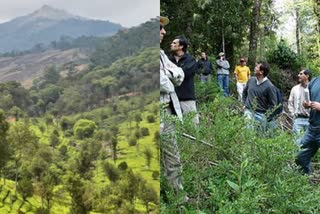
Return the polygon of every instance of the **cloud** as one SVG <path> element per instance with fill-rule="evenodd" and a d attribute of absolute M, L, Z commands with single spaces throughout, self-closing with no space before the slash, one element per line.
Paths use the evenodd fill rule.
<path fill-rule="evenodd" d="M 11 1 L 0 0 L 0 21 L 2 20 L 6 21 L 16 17 L 29 14 L 38 9 L 45 4 L 49 5 L 56 8 L 65 10 L 75 15 L 96 19 L 108 20 L 122 25 L 126 27 L 136 26 L 157 16 L 160 14 L 160 0 L 67 0 L 69 1 L 63 0 L 9 0 Z"/>

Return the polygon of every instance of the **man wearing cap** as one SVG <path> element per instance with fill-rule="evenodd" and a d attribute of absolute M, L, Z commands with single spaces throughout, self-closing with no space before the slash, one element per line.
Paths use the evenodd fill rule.
<path fill-rule="evenodd" d="M 236 66 L 234 73 L 236 81 L 237 91 L 239 95 L 238 98 L 239 101 L 242 102 L 242 97 L 243 91 L 245 87 L 247 82 L 250 78 L 250 70 L 248 66 L 246 66 L 246 63 L 245 58 L 240 58 L 240 65 Z"/>
<path fill-rule="evenodd" d="M 216 60 L 217 68 L 217 75 L 218 83 L 220 87 L 224 92 L 224 96 L 229 96 L 229 70 L 230 66 L 228 61 L 225 58 L 225 54 L 222 52 L 220 52 L 219 54 L 219 58 L 220 59 Z"/>
<path fill-rule="evenodd" d="M 308 87 L 310 94 L 310 101 L 304 101 L 304 107 L 312 109 L 310 111 L 309 125 L 307 130 L 304 134 L 300 142 L 301 146 L 301 150 L 298 154 L 296 161 L 296 163 L 300 166 L 304 173 L 310 174 L 311 170 L 311 160 L 318 150 L 320 146 L 320 92 L 319 94 L 320 88 L 320 76 L 311 80 Z"/>
<path fill-rule="evenodd" d="M 308 122 L 310 114 L 310 110 L 305 108 L 304 109 L 303 102 L 309 99 L 309 93 L 307 93 L 307 98 L 305 92 L 307 88 L 309 81 L 311 77 L 310 71 L 306 69 L 299 72 L 298 77 L 299 84 L 294 86 L 291 90 L 288 102 L 288 108 L 290 116 L 294 118 L 293 129 L 293 130 L 295 137 L 295 141 L 298 145 L 300 142 L 300 137 L 298 136 L 301 136 L 302 132 L 305 132 L 309 125 L 309 122 Z"/>
<path fill-rule="evenodd" d="M 180 86 L 176 87 L 176 92 L 179 99 L 181 108 L 183 115 L 190 113 L 195 113 L 195 116 L 193 118 L 193 122 L 195 125 L 199 124 L 199 118 L 197 113 L 195 92 L 194 77 L 198 68 L 196 61 L 191 55 L 187 53 L 188 44 L 187 39 L 183 36 L 177 36 L 172 42 L 170 47 L 172 54 L 169 58 L 172 62 L 183 69 L 185 76 L 184 80 Z"/>
<path fill-rule="evenodd" d="M 166 55 L 163 50 L 160 50 L 160 93 L 161 115 L 160 129 L 161 137 L 161 165 L 163 168 L 164 172 L 169 184 L 173 186 L 173 187 L 177 192 L 184 189 L 183 188 L 180 175 L 181 171 L 181 164 L 178 149 L 174 123 L 171 119 L 170 115 L 176 116 L 180 119 L 182 119 L 182 114 L 179 101 L 175 91 L 175 86 L 179 86 L 183 81 L 184 77 L 184 73 L 182 69 L 178 67 L 170 61 Z M 164 26 L 169 22 L 168 18 L 160 16 L 160 43 L 162 42 L 163 38 L 166 33 Z"/>

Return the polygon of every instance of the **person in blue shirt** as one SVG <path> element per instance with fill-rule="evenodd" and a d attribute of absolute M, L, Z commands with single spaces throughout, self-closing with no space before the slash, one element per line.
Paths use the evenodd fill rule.
<path fill-rule="evenodd" d="M 312 79 L 308 87 L 310 95 L 310 101 L 304 101 L 304 107 L 310 109 L 309 126 L 307 130 L 304 134 L 300 142 L 301 146 L 301 149 L 298 154 L 296 160 L 296 162 L 301 168 L 304 174 L 310 174 L 311 170 L 311 160 L 318 150 L 320 146 L 320 75 L 319 77 Z"/>

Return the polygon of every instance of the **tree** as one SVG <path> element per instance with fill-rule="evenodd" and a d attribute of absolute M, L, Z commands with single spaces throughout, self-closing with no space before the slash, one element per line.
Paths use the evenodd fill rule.
<path fill-rule="evenodd" d="M 27 177 L 22 177 L 24 178 L 20 180 L 17 186 L 17 190 L 21 195 L 23 200 L 18 209 L 19 210 L 20 210 L 26 201 L 29 196 L 30 198 L 33 194 L 33 188 L 32 181 L 31 179 Z"/>
<path fill-rule="evenodd" d="M 58 144 L 59 146 L 60 141 L 59 136 L 55 135 L 57 134 L 52 133 L 50 136 L 49 142 L 51 147 L 52 146 L 54 149 Z"/>
<path fill-rule="evenodd" d="M 118 169 L 112 164 L 106 161 L 106 162 L 103 163 L 103 168 L 104 172 L 108 178 L 111 182 L 116 182 L 119 178 L 120 175 Z"/>
<path fill-rule="evenodd" d="M 138 127 L 139 129 L 139 124 L 142 120 L 141 113 L 136 113 L 134 117 L 135 119 L 137 129 Z"/>
<path fill-rule="evenodd" d="M 59 72 L 55 66 L 49 66 L 49 67 L 45 69 L 43 79 L 48 83 L 55 84 L 59 81 L 60 77 L 60 73 Z"/>
<path fill-rule="evenodd" d="M 75 123 L 73 128 L 74 132 L 74 133 L 78 138 L 79 139 L 89 138 L 93 136 L 93 134 L 97 127 L 94 121 L 89 120 L 85 119 L 80 119 Z"/>
<path fill-rule="evenodd" d="M 153 138 L 157 151 L 157 160 L 159 160 L 160 154 L 160 133 L 161 132 L 157 131 L 154 133 L 154 138 Z"/>
<path fill-rule="evenodd" d="M 8 140 L 10 143 L 12 147 L 14 152 L 13 157 L 15 165 L 15 190 L 16 190 L 20 171 L 20 167 L 23 161 L 26 161 L 31 159 L 34 155 L 37 150 L 38 145 L 37 144 L 38 138 L 33 132 L 30 128 L 30 125 L 27 120 L 23 122 L 17 122 L 13 124 L 9 131 L 8 136 Z"/>
<path fill-rule="evenodd" d="M 9 160 L 10 156 L 10 149 L 9 145 L 7 141 L 7 133 L 9 128 L 9 124 L 8 123 L 5 119 L 3 110 L 0 109 L 0 172 L 2 172 L 2 170 L 8 160 Z"/>
<path fill-rule="evenodd" d="M 143 153 L 144 153 L 146 161 L 146 164 L 148 168 L 150 168 L 151 162 L 151 160 L 153 156 L 151 149 L 148 147 L 146 147 Z"/>
<path fill-rule="evenodd" d="M 113 137 L 112 137 L 111 141 L 111 145 L 112 153 L 113 161 L 116 162 L 117 158 L 117 149 L 118 141 L 116 136 L 115 136 Z"/>
<path fill-rule="evenodd" d="M 159 204 L 159 199 L 157 195 L 157 193 L 153 188 L 153 187 L 145 182 L 146 183 L 142 183 L 139 190 L 139 197 L 143 202 L 146 208 L 146 213 L 149 213 L 149 203 Z"/>
<path fill-rule="evenodd" d="M 66 188 L 70 194 L 72 199 L 72 201 L 70 211 L 71 214 L 88 214 L 91 208 L 91 203 L 85 203 L 84 198 L 86 197 L 82 197 L 85 195 L 86 191 L 86 185 L 84 180 L 80 178 L 81 177 L 77 174 L 67 174 L 65 180 Z"/>
<path fill-rule="evenodd" d="M 254 0 L 253 3 L 252 13 L 252 17 L 253 17 L 250 24 L 249 46 L 249 50 L 248 65 L 252 68 L 253 68 L 256 62 L 257 48 L 259 32 L 260 16 L 260 15 L 262 0 Z"/>

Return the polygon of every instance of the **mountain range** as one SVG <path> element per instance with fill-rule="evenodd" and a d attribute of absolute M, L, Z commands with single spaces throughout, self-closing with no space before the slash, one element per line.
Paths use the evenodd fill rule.
<path fill-rule="evenodd" d="M 30 49 L 36 45 L 41 43 L 45 45 L 58 40 L 63 36 L 68 36 L 73 38 L 77 38 L 81 36 L 110 36 L 115 34 L 119 30 L 124 28 L 120 24 L 116 24 L 109 21 L 95 20 L 73 15 L 63 10 L 57 9 L 47 5 L 44 6 L 30 14 L 16 18 L 5 23 L 0 24 L 0 52 L 2 53 L 14 51 L 22 51 Z"/>

